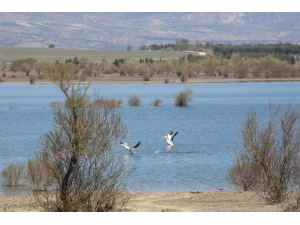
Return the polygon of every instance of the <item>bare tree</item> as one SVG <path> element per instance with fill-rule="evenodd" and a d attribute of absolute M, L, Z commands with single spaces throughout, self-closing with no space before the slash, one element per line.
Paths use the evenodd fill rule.
<path fill-rule="evenodd" d="M 230 174 L 230 178 L 233 183 L 248 190 L 252 190 L 272 204 L 277 203 L 281 203 L 288 199 L 293 189 L 298 185 L 300 172 L 300 131 L 299 122 L 300 114 L 289 107 L 280 117 L 278 107 L 274 112 L 270 103 L 269 118 L 267 124 L 260 124 L 257 118 L 255 110 L 251 109 L 245 121 L 241 132 L 241 136 L 243 143 L 243 150 L 238 158 L 236 163 L 231 169 Z"/>
<path fill-rule="evenodd" d="M 112 211 L 121 210 L 128 201 L 130 196 L 126 190 L 126 186 L 125 179 L 133 172 L 133 167 L 128 167 L 123 158 L 114 156 L 113 148 L 114 144 L 121 139 L 125 138 L 128 129 L 122 123 L 121 116 L 116 107 L 100 104 L 96 104 L 100 98 L 97 93 L 92 94 L 88 94 L 89 85 L 80 83 L 80 79 L 74 83 L 73 65 L 62 63 L 56 63 L 52 64 L 48 64 L 44 72 L 51 81 L 56 84 L 64 95 L 66 99 L 64 103 L 58 104 L 53 107 L 54 125 L 54 129 L 41 137 L 40 146 L 41 151 L 36 154 L 36 157 L 45 165 L 52 175 L 54 179 L 55 191 L 55 197 L 46 193 L 36 195 L 36 200 L 48 211 Z"/>

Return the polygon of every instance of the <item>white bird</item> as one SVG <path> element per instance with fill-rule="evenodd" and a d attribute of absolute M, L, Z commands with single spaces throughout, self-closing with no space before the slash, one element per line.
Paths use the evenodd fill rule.
<path fill-rule="evenodd" d="M 133 149 L 138 147 L 140 144 L 140 140 L 138 143 L 132 146 L 128 146 L 127 143 L 120 142 L 121 147 L 122 146 L 131 153 L 134 153 Z"/>
<path fill-rule="evenodd" d="M 176 136 L 178 132 L 177 131 L 174 135 L 173 132 L 174 131 L 169 131 L 171 132 L 167 135 L 162 137 L 162 138 L 166 138 L 166 141 L 168 145 L 173 146 L 173 140 L 174 136 Z"/>

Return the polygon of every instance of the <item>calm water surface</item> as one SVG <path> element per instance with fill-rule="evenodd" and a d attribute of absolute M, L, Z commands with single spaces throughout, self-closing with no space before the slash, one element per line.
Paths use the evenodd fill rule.
<path fill-rule="evenodd" d="M 300 111 L 300 82 L 254 82 L 252 83 L 220 83 L 186 84 L 114 84 L 92 85 L 90 91 L 97 90 L 103 97 L 112 97 L 123 100 L 123 106 L 118 109 L 122 112 L 123 120 L 129 131 L 126 139 L 122 140 L 130 145 L 141 141 L 141 145 L 136 149 L 136 154 L 130 156 L 120 144 L 115 146 L 115 152 L 123 157 L 131 164 L 136 165 L 137 169 L 129 181 L 132 191 L 214 191 L 220 188 L 227 190 L 235 189 L 227 180 L 228 172 L 234 161 L 234 152 L 241 148 L 241 143 L 237 134 L 246 113 L 250 107 L 255 108 L 261 122 L 268 119 L 269 100 L 275 106 L 280 106 L 284 108 L 291 103 L 293 108 Z M 56 101 L 64 101 L 63 96 L 55 85 L 47 84 L 0 84 L 0 170 L 12 162 L 26 162 L 38 149 L 38 141 L 42 134 L 52 130 L 52 115 L 50 103 Z M 173 96 L 185 88 L 191 88 L 194 92 L 193 100 L 188 107 L 175 107 Z M 178 133 L 174 140 L 173 148 L 168 148 L 165 141 L 162 137 L 172 130 Z M 127 104 L 128 97 L 137 94 L 141 99 L 144 105 L 137 107 L 132 107 Z M 162 98 L 164 102 L 161 106 L 155 107 L 149 105 L 155 98 Z M 0 187 L 0 195 L 14 193 L 13 189 Z"/>

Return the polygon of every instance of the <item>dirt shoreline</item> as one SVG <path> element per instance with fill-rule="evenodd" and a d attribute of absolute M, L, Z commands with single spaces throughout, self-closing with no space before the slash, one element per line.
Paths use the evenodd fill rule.
<path fill-rule="evenodd" d="M 180 84 L 203 83 L 232 83 L 255 82 L 295 82 L 293 81 L 299 82 L 300 78 L 270 78 L 266 79 L 262 78 L 248 78 L 244 79 L 209 77 L 203 77 L 189 78 L 186 82 L 182 83 L 178 77 L 173 75 L 160 75 L 152 77 L 150 81 L 143 81 L 141 76 L 137 75 L 129 76 L 121 76 L 118 74 L 112 74 L 108 75 L 101 75 L 97 77 L 88 77 L 83 83 L 100 84 L 164 84 L 167 82 L 164 80 L 168 80 L 168 84 Z M 10 76 L 0 77 L 0 84 L 9 83 L 30 83 L 30 79 L 29 76 L 21 75 L 16 75 L 14 78 Z M 47 84 L 52 82 L 46 78 L 40 79 L 36 78 L 34 82 L 36 84 Z"/>
<path fill-rule="evenodd" d="M 201 192 L 197 193 L 185 192 L 155 192 L 133 193 L 129 203 L 125 207 L 125 212 L 278 212 L 283 211 L 282 205 L 269 205 L 259 196 L 252 192 L 224 191 L 220 191 L 216 192 Z M 29 203 L 32 196 L 0 196 L 0 212 L 39 212 L 42 210 Z"/>

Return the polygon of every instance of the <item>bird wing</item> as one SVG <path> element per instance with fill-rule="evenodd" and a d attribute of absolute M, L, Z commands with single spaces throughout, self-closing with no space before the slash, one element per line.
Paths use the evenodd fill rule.
<path fill-rule="evenodd" d="M 167 143 L 172 141 L 172 137 L 169 133 L 167 136 Z"/>
<path fill-rule="evenodd" d="M 135 148 L 139 146 L 140 145 L 140 141 L 135 145 L 130 148 Z"/>
<path fill-rule="evenodd" d="M 171 138 L 172 142 L 173 140 L 173 139 L 177 134 L 179 132 L 176 132 Z"/>

